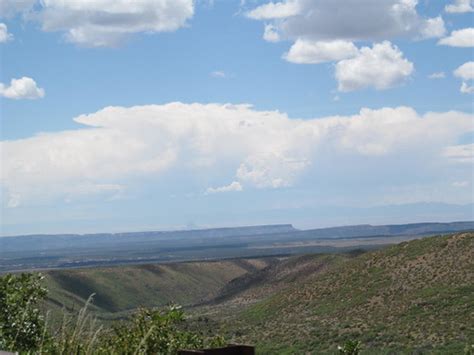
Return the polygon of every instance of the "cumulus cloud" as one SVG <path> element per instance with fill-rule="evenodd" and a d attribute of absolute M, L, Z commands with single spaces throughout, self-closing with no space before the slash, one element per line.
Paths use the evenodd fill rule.
<path fill-rule="evenodd" d="M 285 18 L 296 15 L 300 14 L 303 9 L 301 2 L 297 0 L 290 0 L 288 1 L 275 3 L 271 2 L 260 6 L 248 12 L 247 15 L 250 18 L 258 20 L 274 19 Z"/>
<path fill-rule="evenodd" d="M 287 61 L 299 64 L 316 64 L 331 61 L 337 61 L 357 56 L 358 50 L 355 45 L 351 42 L 339 40 L 331 41 L 314 41 L 298 39 L 291 47 L 288 53 L 284 54 L 284 57 Z"/>
<path fill-rule="evenodd" d="M 9 33 L 8 34 L 8 29 L 5 23 L 0 23 L 0 43 L 5 43 L 13 39 L 13 35 Z"/>
<path fill-rule="evenodd" d="M 465 63 L 460 66 L 453 72 L 455 76 L 465 80 L 473 80 L 474 78 L 474 61 L 470 61 Z"/>
<path fill-rule="evenodd" d="M 474 93 L 474 86 L 468 84 L 467 81 L 472 82 L 473 79 L 474 81 L 474 61 L 470 61 L 465 63 L 457 68 L 453 73 L 455 76 L 461 78 L 463 81 L 460 88 L 460 92 L 464 94 L 470 94 Z"/>
<path fill-rule="evenodd" d="M 403 53 L 398 48 L 387 41 L 380 43 L 374 44 L 372 48 L 366 47 L 361 48 L 358 54 L 353 58 L 340 61 L 336 65 L 335 75 L 338 82 L 338 90 L 346 92 L 360 89 L 368 87 L 373 87 L 379 90 L 387 89 L 403 83 L 412 73 L 414 69 L 414 65 L 403 57 Z"/>
<path fill-rule="evenodd" d="M 66 40 L 75 44 L 88 47 L 114 47 L 119 45 L 130 36 L 137 33 L 154 33 L 175 31 L 184 26 L 194 13 L 194 0 L 143 0 L 131 2 L 127 0 L 98 0 L 80 1 L 42 0 L 34 11 L 30 11 L 26 18 L 38 21 L 43 31 L 63 32 Z M 1 9 L 9 13 L 30 9 L 32 1 L 17 1 L 1 0 Z"/>
<path fill-rule="evenodd" d="M 465 82 L 464 81 L 461 85 L 460 90 L 461 93 L 466 94 L 473 94 L 474 92 L 474 86 L 470 85 Z"/>
<path fill-rule="evenodd" d="M 236 192 L 244 190 L 241 184 L 241 183 L 237 181 L 234 181 L 228 185 L 223 186 L 214 188 L 210 187 L 206 190 L 206 194 L 211 194 L 227 192 Z"/>
<path fill-rule="evenodd" d="M 421 39 L 438 38 L 444 36 L 446 32 L 446 28 L 445 27 L 444 22 L 441 16 L 434 18 L 426 19 L 420 27 L 418 38 Z"/>
<path fill-rule="evenodd" d="M 423 18 L 416 11 L 417 0 L 367 0 L 362 2 L 358 0 L 286 0 L 277 2 L 269 2 L 259 6 L 247 12 L 247 16 L 253 19 L 268 21 L 273 20 L 273 24 L 285 39 L 308 39 L 320 41 L 339 40 L 353 41 L 364 40 L 372 41 L 403 36 L 414 37 L 438 37 L 444 35 L 444 23 L 441 17 L 431 18 Z"/>
<path fill-rule="evenodd" d="M 137 33 L 154 33 L 175 31 L 185 26 L 187 22 L 194 14 L 194 0 L 143 0 L 131 2 L 127 0 L 99 0 L 79 1 L 45 0 L 38 2 L 34 0 L 0 0 L 0 17 L 8 17 L 20 12 L 24 13 L 26 19 L 38 21 L 43 31 L 52 32 L 63 32 L 66 40 L 75 44 L 88 47 L 114 47 L 119 45 L 130 36 Z"/>
<path fill-rule="evenodd" d="M 263 36 L 264 40 L 265 40 L 269 42 L 276 42 L 280 41 L 280 35 L 279 35 L 276 27 L 270 24 L 266 24 L 264 28 L 264 32 Z"/>
<path fill-rule="evenodd" d="M 430 171 L 427 176 L 438 177 L 446 171 L 446 164 L 465 164 L 468 148 L 456 146 L 459 137 L 472 129 L 472 115 L 455 112 L 418 114 L 409 107 L 385 108 L 376 110 L 364 109 L 354 116 L 339 116 L 302 120 L 289 118 L 286 114 L 275 111 L 258 111 L 247 105 L 196 104 L 170 103 L 170 104 L 127 107 L 107 107 L 97 112 L 76 117 L 75 121 L 86 127 L 81 129 L 39 134 L 32 137 L 1 142 L 1 148 L 3 158 L 0 183 L 5 201 L 3 203 L 12 207 L 27 204 L 32 201 L 58 199 L 69 200 L 89 194 L 110 198 L 132 186 L 141 184 L 143 178 L 155 181 L 164 176 L 180 176 L 188 186 L 201 186 L 197 189 L 209 193 L 244 190 L 284 188 L 297 185 L 307 175 L 314 179 L 334 181 L 346 177 L 340 169 L 351 170 L 351 166 L 355 167 L 359 178 L 382 182 L 392 174 L 384 176 L 385 172 L 396 166 L 396 170 L 404 169 L 410 177 L 410 162 L 418 175 L 434 167 L 440 170 Z M 458 176 L 457 180 L 466 180 L 466 176 Z"/>
<path fill-rule="evenodd" d="M 427 77 L 430 79 L 444 79 L 446 76 L 444 72 L 435 72 L 431 74 Z"/>
<path fill-rule="evenodd" d="M 445 45 L 455 47 L 474 47 L 474 28 L 464 28 L 466 29 L 456 30 L 451 32 L 450 36 L 449 36 L 438 41 L 438 45 Z"/>
<path fill-rule="evenodd" d="M 452 4 L 449 4 L 445 6 L 445 11 L 449 13 L 462 13 L 473 12 L 474 10 L 473 5 L 474 7 L 474 0 L 454 0 Z"/>
<path fill-rule="evenodd" d="M 31 78 L 27 77 L 23 77 L 19 79 L 12 79 L 9 86 L 7 86 L 4 84 L 0 83 L 0 96 L 2 96 L 11 99 L 34 99 L 43 98 L 45 95 L 45 90 L 38 87 L 36 82 Z"/>
<path fill-rule="evenodd" d="M 416 40 L 442 37 L 446 34 L 445 24 L 441 16 L 429 18 L 421 16 L 416 10 L 418 0 L 367 0 L 362 2 L 358 0 L 284 0 L 276 2 L 266 2 L 246 12 L 247 17 L 265 22 L 263 38 L 270 42 L 286 40 L 293 41 L 292 47 L 282 56 L 285 60 L 298 64 L 317 64 L 327 62 L 337 62 L 336 78 L 340 76 L 339 85 L 340 91 L 350 91 L 370 86 L 380 89 L 386 89 L 397 85 L 413 72 L 413 64 L 404 59 L 399 49 L 385 51 L 389 56 L 385 59 L 372 49 L 375 59 L 369 60 L 369 48 L 365 47 L 360 50 L 356 47 L 358 42 L 374 42 L 374 48 L 380 48 L 377 43 L 383 40 L 406 38 Z M 363 69 L 357 64 L 369 61 L 374 64 L 388 64 L 388 70 L 374 67 L 375 71 Z M 363 71 L 349 73 L 349 69 L 361 69 Z M 374 77 L 381 73 L 380 80 Z M 348 82 L 355 81 L 353 85 Z"/>

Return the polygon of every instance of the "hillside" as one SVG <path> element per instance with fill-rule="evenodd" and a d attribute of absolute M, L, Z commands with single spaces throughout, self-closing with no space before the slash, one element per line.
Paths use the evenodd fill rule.
<path fill-rule="evenodd" d="M 461 353 L 466 344 L 474 344 L 474 250 L 474 233 L 466 233 L 449 236 L 428 238 L 402 243 L 380 251 L 363 254 L 354 258 L 339 259 L 318 272 L 308 273 L 296 271 L 292 275 L 300 275 L 293 282 L 265 296 L 257 292 L 257 298 L 265 298 L 256 303 L 241 304 L 240 311 L 225 312 L 225 306 L 242 297 L 247 291 L 234 292 L 234 297 L 228 290 L 217 298 L 218 304 L 207 313 L 214 321 L 220 318 L 222 330 L 234 340 L 257 344 L 262 352 L 276 352 L 303 353 L 307 351 L 322 353 L 334 351 L 337 345 L 349 339 L 359 339 L 364 343 L 367 353 L 382 353 L 390 350 L 411 352 L 434 349 L 440 353 Z M 314 257 L 306 267 L 317 271 L 321 262 L 321 257 Z M 282 268 L 283 263 L 272 268 Z M 289 265 L 291 259 L 284 263 Z"/>
<path fill-rule="evenodd" d="M 101 317 L 114 318 L 121 316 L 122 312 L 142 306 L 152 307 L 165 305 L 171 302 L 183 305 L 193 304 L 213 296 L 226 284 L 233 279 L 266 267 L 277 260 L 273 258 L 263 258 L 259 259 L 248 259 L 162 264 L 154 264 L 101 268 L 88 268 L 72 270 L 55 270 L 46 272 L 46 285 L 49 291 L 47 307 L 54 310 L 63 306 L 69 309 L 79 309 L 91 294 L 95 293 L 92 310 L 98 313 Z"/>
<path fill-rule="evenodd" d="M 200 304 L 195 305 L 196 310 L 215 313 L 221 316 L 224 314 L 232 313 L 237 309 L 257 302 L 264 299 L 269 296 L 287 288 L 289 285 L 302 283 L 318 274 L 325 272 L 339 263 L 345 262 L 348 258 L 353 257 L 351 254 L 309 254 L 280 259 L 278 262 L 271 263 L 267 267 L 243 275 L 232 280 L 221 288 L 216 296 Z"/>
<path fill-rule="evenodd" d="M 466 344 L 474 344 L 474 233 L 462 233 L 456 235 L 432 237 L 406 242 L 377 251 L 364 253 L 356 251 L 345 254 L 316 254 L 279 258 L 275 257 L 110 267 L 47 271 L 46 280 L 50 293 L 47 307 L 56 311 L 63 305 L 70 309 L 78 309 L 92 292 L 96 294 L 93 310 L 103 319 L 114 319 L 128 316 L 128 311 L 139 306 L 160 306 L 173 302 L 184 305 L 194 321 L 190 327 L 208 328 L 225 334 L 230 341 L 256 344 L 262 353 L 331 353 L 349 338 L 363 341 L 367 353 L 407 353 L 431 351 L 438 353 L 461 353 Z"/>

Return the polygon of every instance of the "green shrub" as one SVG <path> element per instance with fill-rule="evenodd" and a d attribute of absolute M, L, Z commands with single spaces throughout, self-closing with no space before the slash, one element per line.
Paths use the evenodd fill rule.
<path fill-rule="evenodd" d="M 8 350 L 24 353 L 47 354 L 74 354 L 78 355 L 99 354 L 174 354 L 180 349 L 192 349 L 225 345 L 222 337 L 208 338 L 196 333 L 184 330 L 185 315 L 179 306 L 170 306 L 167 310 L 140 309 L 130 319 L 114 326 L 110 329 L 103 329 L 96 321 L 88 311 L 93 295 L 89 299 L 81 310 L 76 314 L 71 315 L 64 310 L 62 324 L 56 329 L 48 331 L 44 318 L 38 306 L 39 302 L 44 300 L 47 290 L 41 286 L 42 276 L 30 274 L 13 275 L 9 274 L 0 277 L 0 350 Z"/>
<path fill-rule="evenodd" d="M 134 315 L 130 321 L 113 328 L 113 332 L 107 337 L 103 345 L 102 351 L 106 353 L 137 354 L 174 354 L 180 349 L 194 349 L 198 348 L 220 346 L 224 344 L 223 338 L 219 337 L 207 339 L 198 334 L 180 329 L 180 325 L 185 321 L 184 313 L 179 306 L 170 306 L 167 310 L 163 311 L 157 310 L 141 309 Z"/>
<path fill-rule="evenodd" d="M 338 346 L 339 354 L 348 355 L 358 355 L 360 352 L 362 347 L 361 346 L 361 342 L 359 341 L 348 340 L 344 345 L 345 346 Z"/>
<path fill-rule="evenodd" d="M 23 274 L 17 275 L 8 274 L 0 277 L 0 349 L 15 351 L 33 351 L 39 349 L 47 338 L 44 319 L 38 306 L 40 301 L 44 299 L 47 293 L 46 289 L 40 284 L 43 278 L 40 274 Z"/>

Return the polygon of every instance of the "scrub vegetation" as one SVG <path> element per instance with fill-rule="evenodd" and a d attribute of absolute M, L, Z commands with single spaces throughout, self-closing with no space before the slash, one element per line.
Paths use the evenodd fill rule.
<path fill-rule="evenodd" d="M 198 348 L 221 345 L 225 342 L 257 345 L 257 353 L 297 354 L 302 353 L 327 354 L 473 354 L 474 337 L 474 233 L 460 233 L 446 236 L 429 237 L 402 243 L 376 251 L 355 251 L 343 254 L 324 254 L 151 265 L 47 271 L 43 277 L 37 274 L 7 274 L 0 277 L 0 349 L 13 351 L 60 354 L 117 353 L 156 353 L 173 354 L 180 348 Z M 178 300 L 185 308 L 169 305 L 172 300 Z M 92 300 L 86 298 L 89 293 L 95 294 Z"/>

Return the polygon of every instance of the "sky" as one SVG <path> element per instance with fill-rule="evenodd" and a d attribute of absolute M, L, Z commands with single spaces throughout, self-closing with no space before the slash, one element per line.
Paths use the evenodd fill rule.
<path fill-rule="evenodd" d="M 215 227 L 289 222 L 300 228 L 369 223 L 374 224 L 474 220 L 474 57 L 473 0 L 253 0 L 0 0 L 1 231 L 1 235 L 48 233 L 82 233 Z"/>

